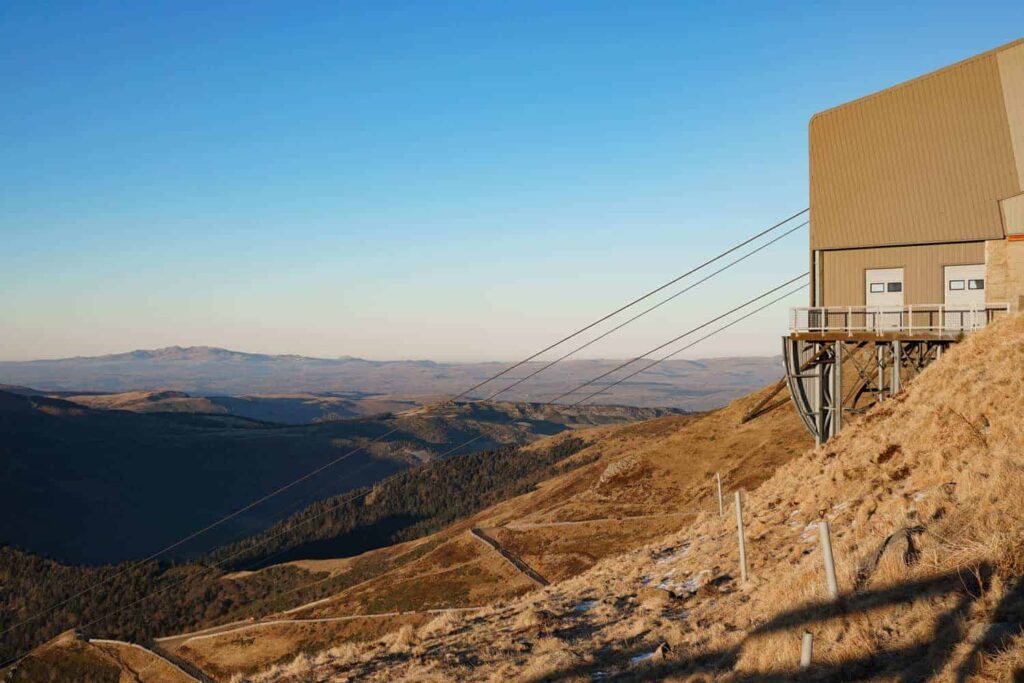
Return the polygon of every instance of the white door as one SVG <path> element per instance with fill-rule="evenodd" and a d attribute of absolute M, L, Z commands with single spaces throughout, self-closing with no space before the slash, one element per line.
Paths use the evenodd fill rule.
<path fill-rule="evenodd" d="M 952 329 L 971 329 L 983 326 L 986 320 L 985 311 L 985 264 L 980 264 L 949 266 L 944 267 L 944 279 L 945 327 Z"/>
<path fill-rule="evenodd" d="M 865 300 L 868 308 L 867 325 L 876 329 L 899 329 L 902 324 L 902 315 L 904 300 L 904 268 L 887 268 L 885 269 L 867 269 L 865 285 L 866 296 Z"/>

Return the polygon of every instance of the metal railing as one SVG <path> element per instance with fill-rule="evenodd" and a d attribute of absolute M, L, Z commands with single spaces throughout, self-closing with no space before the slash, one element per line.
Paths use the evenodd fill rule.
<path fill-rule="evenodd" d="M 1009 313 L 1009 305 L 1004 303 L 988 303 L 975 306 L 935 304 L 892 306 L 842 306 L 790 308 L 790 332 L 852 333 L 933 333 L 937 334 L 970 332 L 983 328 L 997 317 Z"/>

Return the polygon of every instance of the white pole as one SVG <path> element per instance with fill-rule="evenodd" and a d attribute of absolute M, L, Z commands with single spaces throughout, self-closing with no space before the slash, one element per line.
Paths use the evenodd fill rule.
<path fill-rule="evenodd" d="M 812 657 L 813 641 L 813 635 L 808 631 L 803 632 L 800 660 L 799 666 L 802 670 L 810 667 Z"/>
<path fill-rule="evenodd" d="M 742 582 L 746 583 L 748 579 L 748 567 L 746 553 L 745 537 L 743 521 L 742 504 L 742 491 L 738 489 L 735 493 L 735 504 L 739 551 L 739 558 Z"/>
<path fill-rule="evenodd" d="M 716 472 L 716 486 L 717 500 L 720 516 L 720 517 L 724 517 L 724 507 L 720 473 Z"/>
<path fill-rule="evenodd" d="M 833 599 L 837 599 L 839 595 L 838 585 L 836 575 L 833 553 L 830 538 L 830 533 L 828 521 L 824 520 L 819 523 L 820 535 L 820 542 L 823 558 L 829 595 Z"/>

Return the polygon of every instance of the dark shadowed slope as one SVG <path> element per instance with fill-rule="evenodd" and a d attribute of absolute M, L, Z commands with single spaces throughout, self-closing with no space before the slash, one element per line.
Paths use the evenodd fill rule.
<path fill-rule="evenodd" d="M 295 426 L 269 424 L 232 416 L 180 413 L 147 414 L 110 410 L 96 410 L 58 399 L 0 392 L 0 474 L 5 486 L 0 501 L 0 541 L 73 562 L 105 562 L 143 556 L 397 427 L 398 431 L 354 454 L 312 479 L 242 515 L 181 550 L 192 553 L 227 541 L 239 534 L 252 534 L 312 501 L 374 482 L 414 463 L 434 458 L 456 444 L 479 436 L 468 451 L 525 442 L 578 425 L 623 422 L 657 415 L 660 411 L 608 408 L 555 409 L 511 404 L 456 406 L 432 415 L 412 414 L 386 419 L 363 419 Z"/>

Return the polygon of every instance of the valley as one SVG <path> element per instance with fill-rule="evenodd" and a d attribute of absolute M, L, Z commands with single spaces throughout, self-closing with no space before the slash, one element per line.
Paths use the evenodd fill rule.
<path fill-rule="evenodd" d="M 357 556 L 298 559 L 220 575 L 218 583 L 248 596 L 216 620 L 145 641 L 155 668 L 162 657 L 186 663 L 214 681 L 295 682 L 307 680 L 540 680 L 616 678 L 627 680 L 821 680 L 854 679 L 899 680 L 909 668 L 926 678 L 934 671 L 981 680 L 1010 680 L 1023 672 L 1018 635 L 1024 623 L 1024 600 L 1020 599 L 1016 502 L 1022 470 L 1017 446 L 1024 441 L 1013 407 L 1023 388 L 1024 318 L 1014 317 L 975 334 L 923 371 L 901 394 L 876 406 L 826 445 L 814 447 L 790 402 L 745 421 L 771 386 L 704 415 L 668 415 L 633 424 L 592 427 L 542 439 L 522 448 L 524 453 L 550 452 L 556 468 L 522 478 L 525 487 L 424 534 L 367 550 Z M 739 577 L 734 511 L 728 495 L 724 517 L 717 511 L 713 481 L 718 472 L 728 492 L 742 490 L 750 579 Z M 97 635 L 87 631 L 76 638 L 50 643 L 28 659 L 33 667 L 64 666 Z M 817 543 L 822 519 L 830 522 L 841 600 L 829 601 Z M 815 665 L 805 677 L 797 668 L 801 632 L 813 632 Z M 276 587 L 260 600 L 258 585 Z"/>
<path fill-rule="evenodd" d="M 398 415 L 293 425 L 268 423 L 222 413 L 162 412 L 155 413 L 93 408 L 23 390 L 20 394 L 0 391 L 0 464 L 7 490 L 0 500 L 0 542 L 64 561 L 96 564 L 143 557 L 162 548 L 161 540 L 179 538 L 328 463 L 338 462 L 319 476 L 300 483 L 261 506 L 253 507 L 193 542 L 175 549 L 176 558 L 195 557 L 217 546 L 263 531 L 267 526 L 318 500 L 366 486 L 411 466 L 436 458 L 469 441 L 466 452 L 527 443 L 539 437 L 594 424 L 617 423 L 659 415 L 666 411 L 620 407 L 584 407 L 572 409 L 514 404 L 457 404 L 427 415 L 414 411 Z"/>

